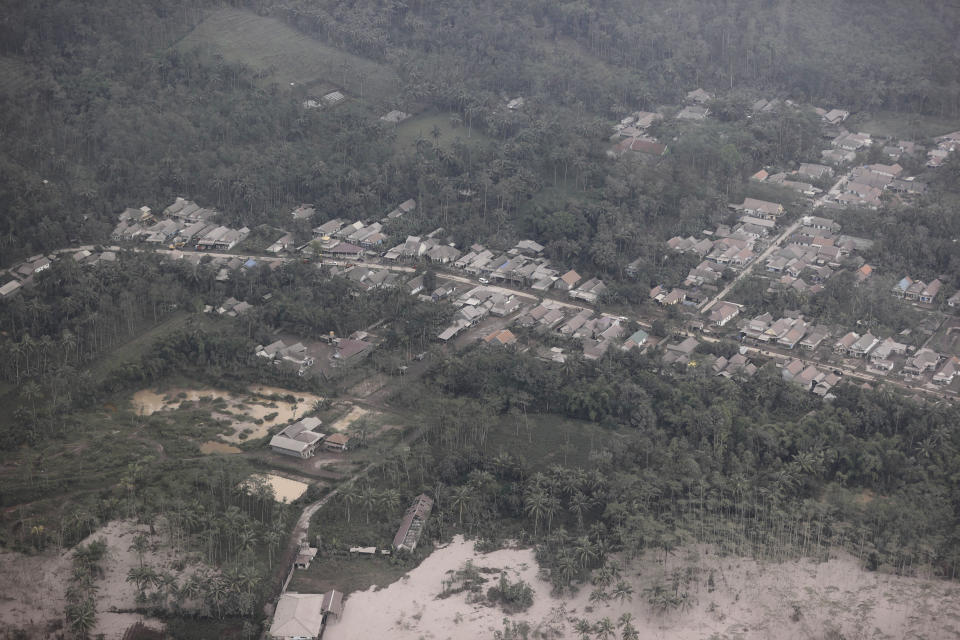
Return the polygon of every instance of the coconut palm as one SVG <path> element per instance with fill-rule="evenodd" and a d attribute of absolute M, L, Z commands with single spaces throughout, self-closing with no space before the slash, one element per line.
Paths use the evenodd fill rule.
<path fill-rule="evenodd" d="M 594 628 L 597 635 L 598 640 L 608 640 L 615 635 L 615 627 L 612 621 L 607 617 L 605 617 L 597 622 Z"/>
<path fill-rule="evenodd" d="M 471 505 L 473 500 L 473 491 L 469 486 L 461 485 L 454 489 L 451 496 L 451 506 L 458 510 L 458 519 L 461 527 L 463 524 L 463 511 Z"/>
<path fill-rule="evenodd" d="M 628 583 L 624 581 L 618 581 L 612 592 L 613 597 L 617 599 L 622 603 L 626 600 L 632 601 L 633 587 Z"/>

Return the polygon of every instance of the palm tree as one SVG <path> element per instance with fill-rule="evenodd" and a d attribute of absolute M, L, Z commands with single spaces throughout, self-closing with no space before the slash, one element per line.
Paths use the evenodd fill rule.
<path fill-rule="evenodd" d="M 593 627 L 589 621 L 582 618 L 577 620 L 575 627 L 576 632 L 580 634 L 581 640 L 589 640 L 593 630 Z"/>
<path fill-rule="evenodd" d="M 370 512 L 375 509 L 379 501 L 379 494 L 372 486 L 367 486 L 360 492 L 360 502 L 364 507 L 366 519 L 366 523 L 369 524 L 370 516 Z"/>
<path fill-rule="evenodd" d="M 128 550 L 134 551 L 137 553 L 140 566 L 142 569 L 144 565 L 143 559 L 146 552 L 149 548 L 149 543 L 146 535 L 141 532 L 134 537 L 133 542 Z"/>
<path fill-rule="evenodd" d="M 66 612 L 68 620 L 75 634 L 81 638 L 86 638 L 94 626 L 96 621 L 96 611 L 95 604 L 92 598 L 87 598 L 78 602 L 68 605 Z"/>
<path fill-rule="evenodd" d="M 463 512 L 464 508 L 469 507 L 473 499 L 473 493 L 470 487 L 466 485 L 462 485 L 455 488 L 451 497 L 451 506 L 458 509 L 459 523 L 461 527 L 463 524 Z"/>
<path fill-rule="evenodd" d="M 597 557 L 595 545 L 586 536 L 582 536 L 576 539 L 573 550 L 574 556 L 580 568 L 585 570 L 590 566 Z"/>
<path fill-rule="evenodd" d="M 531 517 L 533 517 L 535 526 L 534 531 L 536 537 L 540 520 L 546 515 L 548 506 L 548 496 L 541 488 L 533 488 L 532 490 L 528 490 L 524 500 L 525 512 Z"/>
<path fill-rule="evenodd" d="M 595 624 L 595 630 L 598 640 L 608 640 L 615 635 L 615 627 L 612 621 L 607 617 L 605 617 Z"/>
<path fill-rule="evenodd" d="M 608 602 L 611 596 L 602 588 L 597 588 L 592 591 L 589 597 L 590 602 L 595 603 Z"/>
<path fill-rule="evenodd" d="M 339 499 L 344 504 L 346 515 L 347 523 L 350 523 L 350 505 L 357 501 L 359 499 L 360 495 L 356 487 L 352 482 L 339 489 Z"/>
<path fill-rule="evenodd" d="M 618 581 L 612 592 L 613 597 L 617 599 L 622 603 L 626 600 L 632 600 L 633 587 L 628 583 L 624 581 Z"/>

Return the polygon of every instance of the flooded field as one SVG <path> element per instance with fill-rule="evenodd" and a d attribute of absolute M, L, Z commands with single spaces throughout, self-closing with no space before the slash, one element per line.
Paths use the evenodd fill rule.
<path fill-rule="evenodd" d="M 286 423 L 301 417 L 312 408 L 322 398 L 312 394 L 259 385 L 250 386 L 248 393 L 240 394 L 214 389 L 203 389 L 175 388 L 162 393 L 152 389 L 140 390 L 133 395 L 132 406 L 139 415 L 148 416 L 161 411 L 173 411 L 183 408 L 184 402 L 195 403 L 208 402 L 217 404 L 211 414 L 215 418 L 229 423 L 231 431 L 220 436 L 223 440 L 233 443 L 239 443 L 245 440 L 266 437 L 271 426 Z M 226 451 L 217 451 L 223 453 L 234 453 Z"/>
<path fill-rule="evenodd" d="M 262 481 L 269 485 L 273 490 L 276 500 L 282 502 L 292 502 L 304 494 L 307 490 L 309 485 L 303 482 L 293 480 L 280 476 L 272 474 L 259 474 L 250 477 L 250 481 Z"/>

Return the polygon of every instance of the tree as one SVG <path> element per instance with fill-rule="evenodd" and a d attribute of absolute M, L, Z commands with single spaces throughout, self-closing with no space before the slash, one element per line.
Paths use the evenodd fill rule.
<path fill-rule="evenodd" d="M 360 494 L 355 485 L 351 482 L 338 489 L 338 499 L 344 504 L 346 517 L 348 524 L 350 521 L 350 506 L 360 498 Z"/>
<path fill-rule="evenodd" d="M 451 506 L 458 510 L 458 520 L 461 527 L 463 524 L 463 512 L 466 507 L 468 510 L 473 501 L 473 493 L 471 488 L 466 485 L 461 485 L 454 489 L 451 496 Z"/>
<path fill-rule="evenodd" d="M 534 487 L 528 490 L 524 499 L 524 507 L 526 514 L 534 519 L 534 535 L 536 537 L 540 521 L 547 513 L 548 507 L 548 497 L 546 493 L 538 487 Z"/>
<path fill-rule="evenodd" d="M 605 617 L 596 623 L 594 629 L 597 636 L 598 640 L 609 640 L 615 636 L 615 627 L 613 622 L 607 617 Z"/>
<path fill-rule="evenodd" d="M 144 564 L 144 556 L 149 548 L 149 542 L 147 536 L 140 531 L 134 538 L 129 550 L 136 551 L 138 558 L 140 567 L 143 568 Z"/>
<path fill-rule="evenodd" d="M 612 592 L 613 597 L 617 599 L 622 603 L 626 600 L 632 600 L 633 587 L 628 583 L 624 581 L 618 581 Z"/>
<path fill-rule="evenodd" d="M 95 604 L 93 598 L 86 598 L 78 602 L 70 603 L 66 608 L 67 619 L 72 629 L 77 636 L 81 638 L 86 638 L 96 623 L 97 618 Z"/>

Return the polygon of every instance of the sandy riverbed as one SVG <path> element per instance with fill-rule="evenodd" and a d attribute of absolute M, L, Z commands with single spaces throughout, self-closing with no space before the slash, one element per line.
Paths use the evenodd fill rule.
<path fill-rule="evenodd" d="M 551 586 L 537 577 L 538 569 L 531 550 L 502 550 L 487 554 L 474 553 L 472 543 L 458 539 L 433 553 L 418 567 L 388 588 L 350 594 L 342 618 L 328 627 L 325 640 L 347 640 L 386 637 L 401 639 L 455 639 L 492 638 L 495 630 L 502 630 L 505 615 L 501 609 L 467 602 L 465 593 L 437 600 L 446 573 L 470 560 L 477 566 L 505 569 L 511 580 L 524 579 L 535 589 L 534 605 L 527 611 L 509 618 L 526 622 L 542 635 L 530 637 L 578 638 L 574 625 L 579 618 L 595 623 L 606 617 L 615 623 L 625 613 L 631 614 L 641 639 L 698 640 L 711 637 L 724 638 L 796 640 L 829 637 L 861 638 L 958 637 L 960 626 L 960 586 L 946 581 L 905 578 L 863 571 L 854 558 L 844 555 L 823 564 L 807 560 L 765 565 L 746 558 L 721 558 L 699 548 L 676 553 L 665 567 L 648 557 L 623 567 L 623 576 L 633 587 L 632 600 L 590 603 L 591 585 L 583 585 L 578 593 L 561 599 L 551 596 Z M 690 566 L 699 579 L 687 587 L 693 598 L 690 609 L 664 614 L 654 612 L 642 592 L 658 581 L 668 584 L 674 568 L 684 571 Z M 708 577 L 712 573 L 715 587 L 709 587 Z"/>

